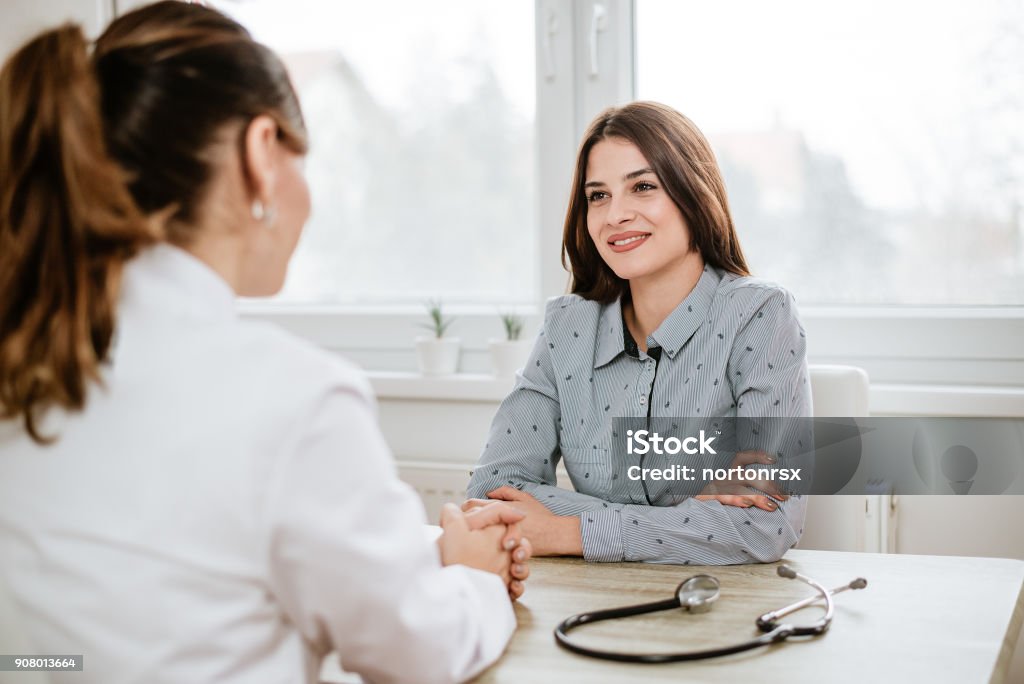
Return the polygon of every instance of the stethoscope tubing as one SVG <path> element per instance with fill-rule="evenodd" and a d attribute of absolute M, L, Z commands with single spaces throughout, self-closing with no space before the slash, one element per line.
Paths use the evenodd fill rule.
<path fill-rule="evenodd" d="M 699 660 L 721 657 L 754 649 L 784 640 L 791 635 L 789 625 L 781 625 L 772 631 L 745 642 L 724 647 L 686 652 L 666 653 L 627 653 L 594 649 L 579 645 L 568 639 L 567 632 L 577 626 L 598 620 L 593 619 L 580 621 L 569 625 L 571 619 L 581 617 L 577 615 L 564 620 L 555 630 L 555 640 L 564 648 L 578 654 L 611 661 L 655 664 Z M 678 602 L 673 602 L 673 607 L 678 607 Z"/>

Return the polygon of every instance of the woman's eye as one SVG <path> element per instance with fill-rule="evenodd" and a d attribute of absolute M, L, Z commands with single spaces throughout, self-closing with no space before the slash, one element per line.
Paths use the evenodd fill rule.
<path fill-rule="evenodd" d="M 656 189 L 655 185 L 649 182 L 643 181 L 637 183 L 634 190 L 638 192 L 645 192 L 651 190 Z"/>
<path fill-rule="evenodd" d="M 593 203 L 604 199 L 607 197 L 607 193 L 603 191 L 594 191 L 587 196 L 588 202 Z"/>

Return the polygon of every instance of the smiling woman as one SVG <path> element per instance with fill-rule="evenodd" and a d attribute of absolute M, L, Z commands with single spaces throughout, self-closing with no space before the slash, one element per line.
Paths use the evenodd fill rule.
<path fill-rule="evenodd" d="M 708 264 L 738 275 L 750 275 L 731 217 L 724 184 L 713 153 L 705 138 L 691 121 L 667 106 L 642 101 L 620 109 L 609 109 L 596 118 L 588 130 L 578 154 L 573 185 L 578 190 L 570 197 L 563 237 L 563 263 L 573 274 L 573 293 L 605 303 L 627 291 L 632 272 L 626 260 L 609 260 L 610 254 L 631 246 L 607 244 L 654 233 L 637 232 L 637 226 L 662 224 L 659 246 L 672 251 L 659 257 L 674 269 L 683 269 L 677 258 L 694 249 L 686 266 L 693 267 L 693 256 L 702 257 Z M 631 221 L 636 213 L 644 213 L 643 222 Z"/>
<path fill-rule="evenodd" d="M 572 294 L 551 300 L 532 356 L 493 421 L 488 442 L 470 482 L 468 508 L 484 503 L 483 497 L 513 501 L 527 513 L 524 528 L 537 553 L 582 555 L 589 560 L 722 564 L 777 560 L 800 539 L 806 504 L 799 496 L 788 497 L 770 480 L 711 490 L 658 478 L 629 478 L 631 468 L 645 469 L 645 455 L 627 454 L 613 420 L 618 417 L 751 418 L 810 415 L 811 403 L 807 378 L 805 337 L 791 296 L 777 285 L 750 277 L 733 224 L 719 168 L 703 135 L 684 115 L 657 103 L 639 102 L 604 111 L 589 127 L 579 151 L 563 236 L 564 262 L 572 274 Z M 736 454 L 733 466 L 755 463 L 784 465 L 798 450 L 787 435 Z M 576 492 L 556 487 L 556 465 L 563 460 Z"/>

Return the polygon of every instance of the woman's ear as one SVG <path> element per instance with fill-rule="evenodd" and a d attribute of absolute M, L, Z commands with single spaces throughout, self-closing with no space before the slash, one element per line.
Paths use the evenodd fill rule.
<path fill-rule="evenodd" d="M 278 127 L 274 119 L 267 115 L 258 115 L 248 125 L 244 134 L 243 172 L 250 185 L 251 201 L 258 201 L 269 209 L 271 205 L 276 182 L 276 150 L 278 143 Z"/>

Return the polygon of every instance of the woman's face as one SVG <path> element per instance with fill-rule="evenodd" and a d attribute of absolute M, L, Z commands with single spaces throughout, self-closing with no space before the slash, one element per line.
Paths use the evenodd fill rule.
<path fill-rule="evenodd" d="M 616 275 L 635 284 L 639 281 L 652 281 L 671 276 L 682 267 L 688 256 L 699 256 L 691 247 L 691 236 L 681 212 L 665 191 L 647 159 L 633 143 L 621 138 L 604 138 L 591 148 L 586 168 L 584 191 L 587 203 L 587 229 L 600 255 Z"/>

